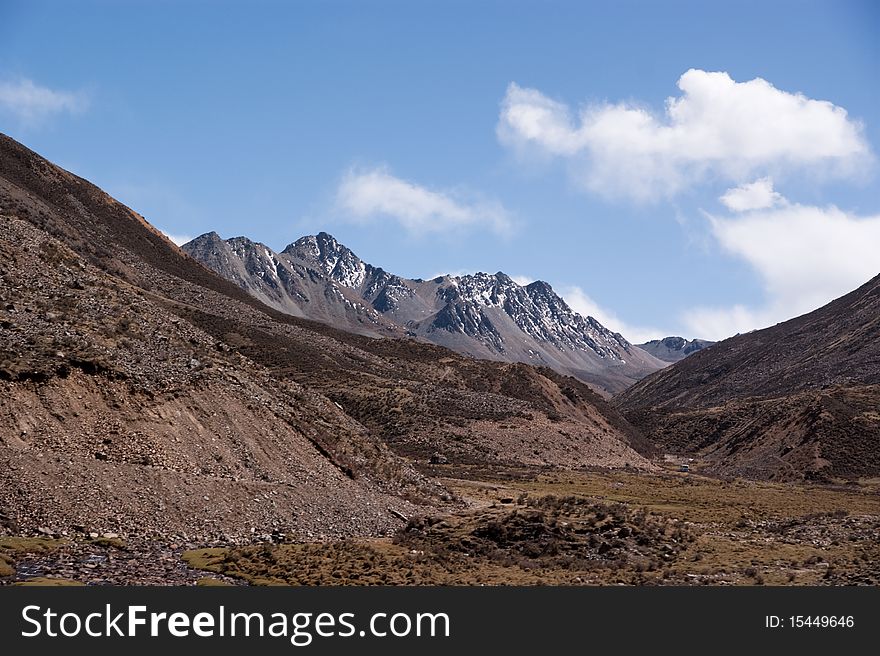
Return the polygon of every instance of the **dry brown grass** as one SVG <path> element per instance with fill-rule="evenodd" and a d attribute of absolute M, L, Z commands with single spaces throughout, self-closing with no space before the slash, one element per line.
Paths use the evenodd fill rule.
<path fill-rule="evenodd" d="M 494 481 L 446 479 L 442 482 L 472 504 L 470 510 L 414 521 L 393 540 L 350 541 L 325 544 L 260 545 L 236 549 L 197 550 L 184 556 L 192 566 L 241 578 L 253 584 L 335 585 L 574 584 L 771 584 L 775 585 L 877 583 L 880 577 L 880 497 L 876 480 L 856 486 L 805 486 L 716 480 L 690 475 L 651 475 L 615 472 L 554 474 Z M 598 553 L 603 541 L 615 546 Z"/>

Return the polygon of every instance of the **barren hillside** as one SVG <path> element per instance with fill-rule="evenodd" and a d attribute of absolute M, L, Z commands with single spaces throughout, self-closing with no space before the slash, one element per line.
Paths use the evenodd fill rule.
<path fill-rule="evenodd" d="M 880 295 L 880 275 L 858 289 L 813 312 L 766 329 L 745 334 L 720 342 L 644 379 L 615 398 L 614 403 L 662 449 L 707 457 L 711 472 L 780 479 L 821 478 L 829 476 L 872 476 L 880 473 Z"/>
<path fill-rule="evenodd" d="M 0 137 L 0 296 L 0 398 L 1 518 L 16 529 L 88 530 L 92 528 L 142 534 L 198 536 L 205 539 L 240 538 L 276 530 L 302 536 L 384 533 L 400 521 L 389 509 L 410 515 L 409 504 L 444 504 L 448 493 L 414 469 L 408 455 L 423 463 L 436 454 L 449 463 L 502 463 L 568 466 L 601 465 L 651 467 L 636 449 L 649 453 L 648 443 L 613 409 L 578 381 L 523 365 L 482 362 L 410 340 L 379 340 L 347 333 L 271 309 L 191 259 L 140 217 L 89 183 L 53 165 L 7 137 Z"/>

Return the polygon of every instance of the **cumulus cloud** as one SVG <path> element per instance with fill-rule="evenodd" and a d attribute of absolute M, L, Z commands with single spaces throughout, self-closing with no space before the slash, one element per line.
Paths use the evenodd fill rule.
<path fill-rule="evenodd" d="M 790 169 L 810 169 L 823 174 L 847 175 L 872 156 L 860 123 L 849 118 L 845 109 L 828 102 L 780 90 L 761 78 L 736 83 L 727 73 L 690 69 L 678 79 L 679 97 L 668 97 L 663 114 L 655 114 L 647 108 L 629 103 L 587 105 L 575 112 L 567 105 L 537 91 L 510 83 L 503 101 L 496 131 L 500 142 L 518 151 L 561 158 L 573 164 L 573 172 L 590 191 L 609 196 L 625 196 L 642 201 L 671 196 L 710 175 L 739 182 L 759 174 Z"/>
<path fill-rule="evenodd" d="M 730 189 L 724 194 L 719 199 L 730 211 L 739 212 L 769 208 L 784 202 L 783 196 L 774 190 L 772 179 L 766 176 L 754 182 L 741 185 L 735 188 Z"/>
<path fill-rule="evenodd" d="M 682 318 L 685 325 L 699 338 L 719 341 L 740 333 L 746 333 L 756 329 L 769 326 L 796 315 L 788 316 L 783 308 L 772 306 L 757 308 L 750 308 L 740 304 L 728 307 L 699 307 L 688 310 L 684 313 Z"/>
<path fill-rule="evenodd" d="M 161 232 L 171 241 L 178 246 L 182 246 L 190 241 L 194 238 L 193 236 L 184 234 L 176 234 L 170 233 L 160 229 Z"/>
<path fill-rule="evenodd" d="M 521 286 L 526 286 L 530 284 L 536 280 L 536 279 L 530 276 L 520 275 L 512 275 L 511 278 L 514 282 Z"/>
<path fill-rule="evenodd" d="M 813 310 L 854 289 L 880 273 L 880 215 L 860 216 L 845 212 L 835 206 L 821 207 L 787 203 L 777 208 L 751 211 L 737 217 L 720 217 L 708 215 L 713 235 L 724 250 L 748 263 L 761 278 L 765 299 L 761 306 L 707 307 L 694 308 L 684 314 L 684 322 L 694 334 L 710 339 L 718 339 L 774 324 Z"/>
<path fill-rule="evenodd" d="M 364 222 L 385 218 L 393 220 L 410 233 L 421 234 L 446 231 L 452 229 L 483 227 L 503 235 L 512 231 L 513 222 L 508 212 L 500 203 L 477 198 L 454 191 L 437 191 L 394 176 L 385 168 L 375 168 L 369 170 L 349 171 L 344 177 L 337 191 L 336 203 L 339 210 L 353 220 Z"/>
<path fill-rule="evenodd" d="M 53 90 L 43 86 L 39 86 L 29 79 L 22 79 L 15 81 L 0 81 L 0 108 L 6 113 L 11 114 L 27 125 L 38 123 L 53 115 L 66 112 L 75 113 L 82 111 L 87 107 L 88 102 L 85 94 Z"/>
<path fill-rule="evenodd" d="M 574 311 L 583 316 L 591 316 L 611 330 L 619 333 L 631 343 L 642 343 L 654 339 L 658 339 L 666 336 L 670 333 L 656 328 L 632 325 L 619 318 L 614 312 L 602 307 L 596 302 L 578 286 L 564 286 L 559 288 L 559 292 L 566 302 Z"/>

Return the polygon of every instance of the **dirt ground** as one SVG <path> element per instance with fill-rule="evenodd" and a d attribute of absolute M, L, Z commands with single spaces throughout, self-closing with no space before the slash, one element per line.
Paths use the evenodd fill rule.
<path fill-rule="evenodd" d="M 183 555 L 191 566 L 257 584 L 378 584 L 411 585 L 438 584 L 661 585 L 835 585 L 880 584 L 880 480 L 813 486 L 720 480 L 672 472 L 657 475 L 608 471 L 533 475 L 511 472 L 502 480 L 445 478 L 441 481 L 471 503 L 469 509 L 443 516 L 415 518 L 393 538 L 317 544 L 263 545 L 232 549 L 193 550 Z"/>
<path fill-rule="evenodd" d="M 0 542 L 0 580 L 6 583 L 80 582 L 90 584 L 147 582 L 177 584 L 331 585 L 880 585 L 880 479 L 821 485 L 778 484 L 740 480 L 721 480 L 669 471 L 658 474 L 621 470 L 565 473 L 523 469 L 500 472 L 491 478 L 457 468 L 438 466 L 431 472 L 467 503 L 467 507 L 445 514 L 412 517 L 394 537 L 305 543 L 266 542 L 245 546 L 218 546 L 122 544 L 112 540 L 94 540 L 8 539 Z"/>

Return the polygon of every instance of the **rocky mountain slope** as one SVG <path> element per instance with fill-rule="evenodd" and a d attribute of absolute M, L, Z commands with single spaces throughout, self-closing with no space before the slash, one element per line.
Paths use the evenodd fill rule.
<path fill-rule="evenodd" d="M 396 493 L 420 483 L 420 477 L 329 401 L 291 381 L 278 381 L 192 324 L 186 323 L 151 296 L 99 271 L 61 243 L 23 220 L 0 214 L 3 287 L 0 317 L 0 504 L 2 514 L 23 530 L 37 527 L 131 534 L 150 532 L 208 540 L 245 539 L 253 528 L 260 535 L 278 530 L 327 535 L 367 534 L 391 528 L 395 523 L 387 508 L 406 509 Z M 370 472 L 379 463 L 391 469 L 381 480 L 354 480 L 352 471 Z"/>
<path fill-rule="evenodd" d="M 666 362 L 674 363 L 694 353 L 714 344 L 714 342 L 700 339 L 688 340 L 681 337 L 674 336 L 656 340 L 652 340 L 637 346 L 657 358 Z"/>
<path fill-rule="evenodd" d="M 182 247 L 185 252 L 259 299 L 284 312 L 366 334 L 410 336 L 447 347 L 464 354 L 482 358 L 546 366 L 579 379 L 604 392 L 613 394 L 665 364 L 591 318 L 578 315 L 545 282 L 538 281 L 522 287 L 504 273 L 438 277 L 432 280 L 405 279 L 363 262 L 351 250 L 326 233 L 304 237 L 277 253 L 266 246 L 241 237 L 223 240 L 215 233 L 205 234 Z"/>
<path fill-rule="evenodd" d="M 628 465 L 649 468 L 650 445 L 612 408 L 583 384 L 546 369 L 466 358 L 439 347 L 408 340 L 378 340 L 345 332 L 272 309 L 183 253 L 141 217 L 84 180 L 62 170 L 6 136 L 0 139 L 0 533 L 112 531 L 124 535 L 200 542 L 241 540 L 280 531 L 298 538 L 378 534 L 400 525 L 398 515 L 416 512 L 412 504 L 443 504 L 451 500 L 445 490 L 412 466 L 428 467 L 428 459 L 463 467 Z"/>
<path fill-rule="evenodd" d="M 309 318 L 362 334 L 404 337 L 406 332 L 391 321 L 384 320 L 382 314 L 350 291 L 353 286 L 361 286 L 368 277 L 373 285 L 380 285 L 387 274 L 366 266 L 348 253 L 328 253 L 325 260 L 317 264 L 310 258 L 301 258 L 291 255 L 295 245 L 291 244 L 283 253 L 276 253 L 266 246 L 243 237 L 223 240 L 214 231 L 201 236 L 184 245 L 182 249 L 191 256 L 264 303 L 290 315 Z"/>
<path fill-rule="evenodd" d="M 813 312 L 766 329 L 740 335 L 693 354 L 674 365 L 652 375 L 616 397 L 615 404 L 664 449 L 707 456 L 714 471 L 772 478 L 878 475 L 880 471 L 880 275 L 858 289 Z"/>

